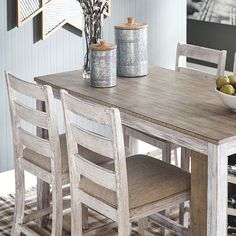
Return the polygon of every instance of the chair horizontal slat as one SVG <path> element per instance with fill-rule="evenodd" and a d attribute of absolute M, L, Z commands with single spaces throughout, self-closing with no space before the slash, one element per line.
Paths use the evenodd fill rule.
<path fill-rule="evenodd" d="M 33 236 L 40 236 L 40 235 L 36 233 L 27 226 L 25 225 L 19 225 L 20 230 L 23 234 Z"/>
<path fill-rule="evenodd" d="M 10 87 L 14 90 L 22 94 L 30 97 L 33 98 L 37 99 L 41 101 L 45 101 L 45 93 L 44 88 L 38 85 L 29 83 L 28 82 L 17 79 L 17 78 L 10 74 L 8 74 L 9 81 L 10 83 Z"/>
<path fill-rule="evenodd" d="M 38 153 L 47 157 L 52 157 L 53 153 L 51 149 L 49 141 L 33 135 L 30 133 L 26 131 L 21 128 L 18 129 L 19 133 L 20 140 L 24 146 Z"/>
<path fill-rule="evenodd" d="M 110 110 L 105 107 L 103 107 L 100 105 L 90 103 L 79 99 L 69 95 L 68 94 L 65 98 L 66 108 L 74 113 L 78 115 L 86 118 L 97 123 L 109 126 L 111 125 L 111 121 Z"/>
<path fill-rule="evenodd" d="M 112 171 L 104 168 L 89 161 L 77 154 L 76 153 L 75 158 L 76 167 L 78 170 L 80 175 L 82 175 L 95 183 L 104 187 L 111 190 L 116 191 L 116 181 L 115 172 Z"/>
<path fill-rule="evenodd" d="M 18 101 L 15 101 L 16 108 L 16 112 L 19 117 L 25 121 L 39 127 L 46 129 L 48 129 L 48 115 L 44 112 L 38 111 L 29 107 L 26 106 Z"/>
<path fill-rule="evenodd" d="M 216 64 L 218 64 L 219 60 L 220 57 L 223 52 L 223 51 L 216 50 L 193 45 L 186 44 L 182 44 L 181 46 L 180 53 L 181 56 L 185 56 L 191 58 L 193 58 L 199 60 L 210 62 Z"/>
<path fill-rule="evenodd" d="M 52 183 L 52 174 L 49 172 L 36 165 L 29 161 L 23 158 L 21 158 L 20 163 L 21 167 L 26 171 L 36 176 L 42 180 L 50 184 Z"/>
<path fill-rule="evenodd" d="M 196 70 L 196 69 L 180 67 L 179 70 L 179 72 L 190 75 L 195 76 L 199 76 L 204 77 L 210 79 L 216 79 L 217 76 L 206 72 Z"/>
<path fill-rule="evenodd" d="M 75 124 L 71 124 L 72 135 L 74 140 L 79 144 L 84 147 L 96 153 L 99 153 L 100 155 L 114 159 L 113 149 L 113 145 L 111 140 L 107 138 L 101 136 L 89 131 L 83 129 L 77 125 Z"/>
<path fill-rule="evenodd" d="M 111 219 L 111 220 L 116 221 L 117 221 L 117 210 L 108 205 L 101 201 L 89 195 L 80 189 L 78 189 L 78 197 L 82 203 L 83 203 L 91 208 L 104 215 Z"/>

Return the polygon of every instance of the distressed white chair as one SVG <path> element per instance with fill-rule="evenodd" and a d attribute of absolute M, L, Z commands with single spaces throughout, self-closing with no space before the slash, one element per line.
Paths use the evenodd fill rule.
<path fill-rule="evenodd" d="M 143 155 L 137 155 L 126 158 L 121 120 L 119 110 L 111 108 L 107 108 L 75 98 L 62 89 L 61 96 L 64 113 L 67 141 L 71 187 L 72 226 L 71 231 L 71 236 L 82 236 L 82 203 L 118 223 L 118 236 L 130 236 L 130 223 L 134 220 L 138 220 L 142 223 L 142 219 L 153 214 L 181 203 L 190 199 L 190 174 L 187 172 L 157 159 Z M 78 115 L 84 117 L 99 124 L 103 124 L 111 129 L 111 137 L 105 137 L 80 127 L 75 121 L 74 117 Z M 86 156 L 78 150 L 78 145 L 82 145 L 94 153 L 110 158 L 111 162 L 98 166 L 94 162 L 88 161 Z M 159 218 L 155 214 L 154 218 L 159 220 L 160 224 L 172 226 L 179 235 L 187 235 L 187 230 L 168 219 L 158 214 Z M 142 230 L 141 235 L 144 235 Z"/>
<path fill-rule="evenodd" d="M 34 215 L 24 217 L 25 195 L 24 170 L 36 176 L 46 182 L 52 185 L 52 235 L 61 235 L 62 229 L 62 183 L 69 183 L 69 178 L 68 165 L 66 160 L 67 156 L 61 155 L 60 143 L 56 118 L 54 112 L 52 103 L 53 99 L 52 89 L 47 86 L 43 87 L 20 80 L 14 77 L 13 75 L 6 73 L 6 77 L 12 121 L 14 147 L 15 153 L 15 168 L 16 190 L 16 198 L 14 220 L 11 235 L 14 236 L 19 236 L 21 232 L 27 235 L 36 235 L 33 231 L 24 224 L 27 220 L 32 220 L 38 217 L 44 213 L 48 213 L 48 209 L 44 209 L 44 211 L 32 214 Z M 45 102 L 46 112 L 42 112 L 31 108 L 21 103 L 17 98 L 17 92 L 32 98 Z M 48 140 L 43 139 L 28 131 L 22 128 L 22 121 L 25 121 L 35 126 L 43 128 L 48 130 Z"/>
<path fill-rule="evenodd" d="M 59 136 L 56 116 L 53 105 L 53 94 L 50 86 L 41 86 L 23 81 L 14 77 L 13 75 L 6 73 L 6 77 L 12 121 L 13 137 L 14 142 L 15 160 L 16 197 L 14 220 L 11 236 L 19 236 L 21 232 L 27 235 L 38 235 L 24 224 L 48 214 L 52 213 L 52 228 L 51 235 L 61 236 L 62 230 L 62 186 L 69 183 L 69 170 L 65 134 Z M 51 185 L 52 199 L 52 208 L 43 209 L 30 215 L 24 216 L 24 212 L 25 198 L 24 193 L 25 189 L 24 182 L 24 170 L 34 175 L 38 178 Z M 17 92 L 37 100 L 43 101 L 45 104 L 46 111 L 44 112 L 31 108 L 21 103 L 17 98 Z M 30 132 L 25 130 L 22 126 L 22 120 L 33 125 L 33 126 L 42 128 L 48 131 L 48 139 L 43 139 Z M 79 149 L 89 157 L 91 156 L 90 152 L 81 146 Z M 106 161 L 98 156 L 94 161 L 97 163 Z M 84 213 L 84 220 L 88 216 Z"/>

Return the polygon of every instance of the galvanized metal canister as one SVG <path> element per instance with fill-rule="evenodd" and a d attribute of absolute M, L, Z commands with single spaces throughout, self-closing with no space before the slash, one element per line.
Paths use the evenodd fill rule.
<path fill-rule="evenodd" d="M 91 82 L 91 86 L 96 87 L 111 87 L 116 86 L 117 82 L 116 83 L 117 73 L 116 69 L 117 57 L 117 47 L 118 46 L 109 44 L 106 41 L 102 41 L 98 44 L 93 44 L 91 47 L 91 79 L 90 77 Z"/>
<path fill-rule="evenodd" d="M 134 18 L 132 17 L 128 17 L 128 23 L 123 24 L 115 26 L 115 36 L 117 47 L 117 72 L 118 76 L 129 77 L 135 77 L 144 76 L 148 74 L 148 68 L 147 35 L 147 31 L 148 25 L 146 24 L 135 23 Z"/>

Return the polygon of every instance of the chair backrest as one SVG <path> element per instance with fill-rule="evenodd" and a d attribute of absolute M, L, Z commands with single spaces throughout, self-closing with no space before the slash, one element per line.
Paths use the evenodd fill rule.
<path fill-rule="evenodd" d="M 50 86 L 42 86 L 31 83 L 21 80 L 6 72 L 6 79 L 9 101 L 11 114 L 13 135 L 14 146 L 15 154 L 15 158 L 23 157 L 23 150 L 26 148 L 30 150 L 51 159 L 51 172 L 57 172 L 61 171 L 61 154 L 58 127 L 55 113 L 53 109 L 53 94 L 52 90 Z M 41 111 L 30 107 L 20 102 L 17 96 L 18 92 L 20 94 L 36 100 L 36 102 L 43 102 L 45 107 L 45 111 Z M 38 136 L 33 133 L 35 132 L 26 131 L 22 126 L 22 120 L 36 127 L 37 130 L 44 129 L 48 137 L 43 138 Z"/>
<path fill-rule="evenodd" d="M 224 75 L 226 62 L 226 58 L 227 52 L 224 50 L 216 50 L 198 46 L 188 44 L 184 44 L 178 43 L 177 47 L 176 58 L 176 65 L 175 70 L 181 72 L 192 75 L 198 75 L 203 76 L 208 78 L 212 78 L 216 79 L 218 77 L 222 75 Z M 190 58 L 199 60 L 211 63 L 216 64 L 217 68 L 217 70 L 216 74 L 212 74 L 194 69 L 192 68 L 185 68 L 180 66 L 179 63 L 181 55 L 187 58 Z"/>
<path fill-rule="evenodd" d="M 86 101 L 78 99 L 70 95 L 65 91 L 61 89 L 61 96 L 64 112 L 65 126 L 67 138 L 67 145 L 69 164 L 71 182 L 73 185 L 75 179 L 80 181 L 80 176 L 83 176 L 97 184 L 113 191 L 117 193 L 118 207 L 119 208 L 119 199 L 124 199 L 120 204 L 123 204 L 123 208 L 128 209 L 128 193 L 127 178 L 126 161 L 124 144 L 122 127 L 119 109 L 108 108 Z M 102 136 L 93 132 L 83 128 L 74 121 L 74 116 L 81 116 L 98 124 L 101 124 L 111 128 L 112 138 Z M 109 158 L 114 162 L 114 171 L 102 167 L 86 159 L 86 157 L 79 153 L 78 144 L 93 152 Z"/>

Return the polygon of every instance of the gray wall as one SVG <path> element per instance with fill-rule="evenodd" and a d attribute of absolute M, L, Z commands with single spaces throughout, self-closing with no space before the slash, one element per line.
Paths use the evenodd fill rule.
<path fill-rule="evenodd" d="M 187 42 L 191 44 L 207 47 L 215 49 L 222 49 L 227 50 L 227 60 L 226 69 L 229 71 L 233 71 L 234 54 L 236 51 L 236 41 L 235 43 L 236 35 L 236 30 L 235 26 L 221 24 L 192 20 L 189 19 L 187 22 Z M 205 65 L 207 64 L 205 63 L 200 63 Z"/>
<path fill-rule="evenodd" d="M 39 17 L 19 28 L 15 28 L 15 0 L 0 0 L 0 115 L 0 172 L 13 168 L 13 153 L 10 120 L 4 76 L 4 70 L 10 71 L 18 77 L 31 82 L 35 76 L 71 70 L 75 70 L 81 68 L 83 62 L 84 48 L 83 38 L 72 28 L 68 27 L 61 29 L 45 41 L 38 40 L 39 22 Z M 133 15 L 139 21 L 146 21 L 149 25 L 149 51 L 150 63 L 159 66 L 170 68 L 174 68 L 176 43 L 180 41 L 185 43 L 186 33 L 186 0 L 180 0 L 176 1 L 170 0 L 112 0 L 112 17 L 108 19 L 104 22 L 104 38 L 114 42 L 113 25 L 125 21 L 128 15 Z"/>

